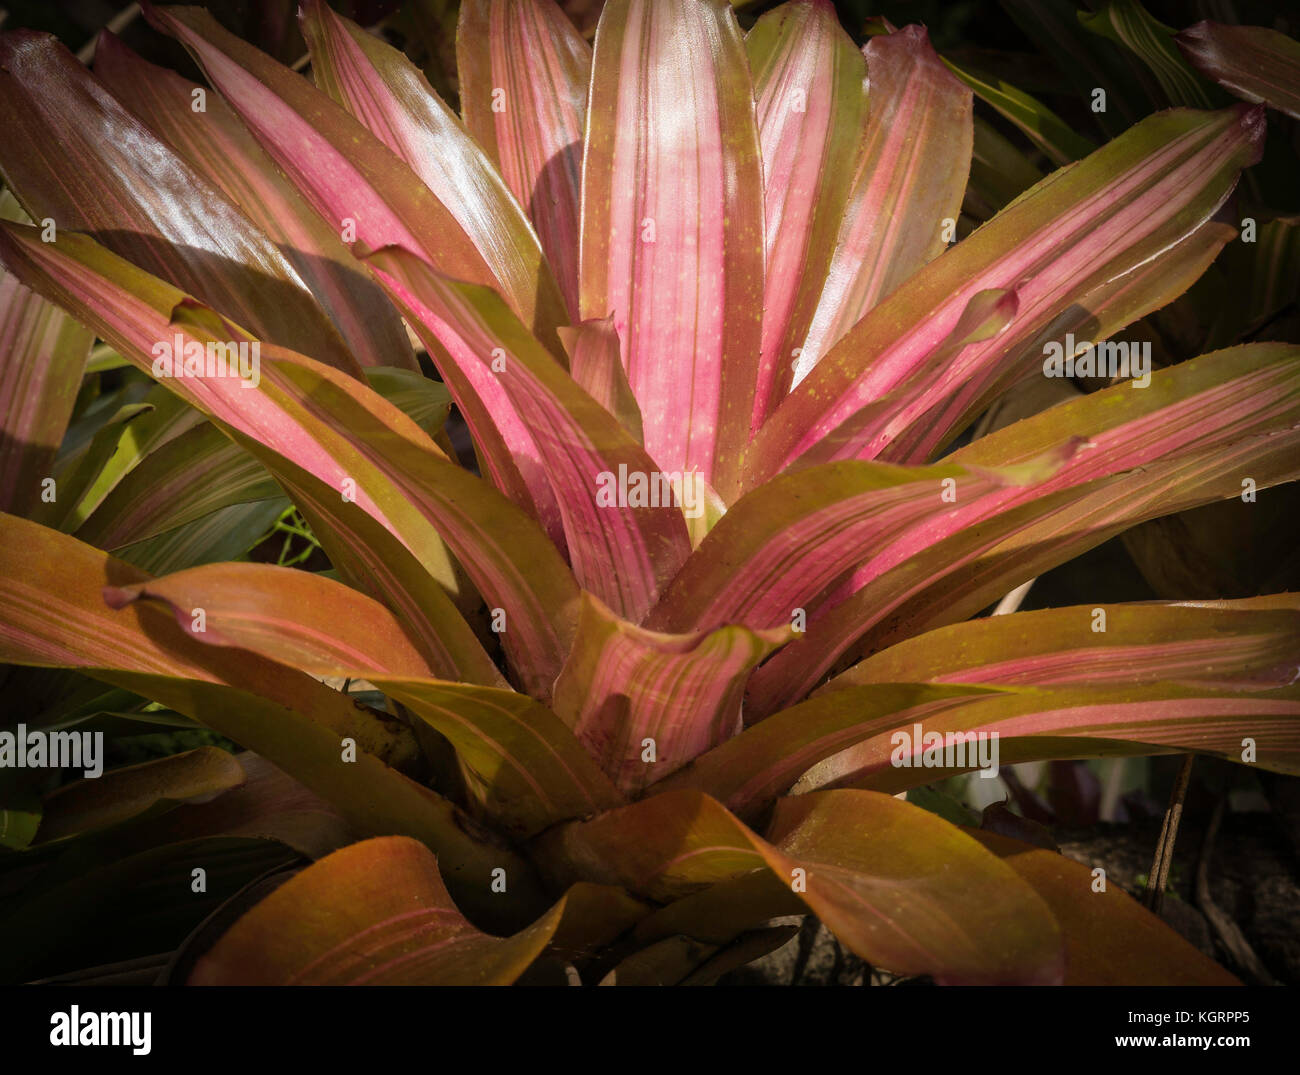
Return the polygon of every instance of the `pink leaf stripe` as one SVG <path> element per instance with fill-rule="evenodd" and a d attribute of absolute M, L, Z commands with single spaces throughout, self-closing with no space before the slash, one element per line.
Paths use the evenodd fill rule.
<path fill-rule="evenodd" d="M 878 457 L 882 460 L 920 463 L 944 449 L 997 394 L 1022 378 L 1039 375 L 1047 343 L 1064 341 L 1068 332 L 1078 340 L 1101 341 L 1181 296 L 1207 269 L 1227 243 L 1237 237 L 1237 229 L 1212 219 L 1151 261 L 1093 290 L 1058 315 L 1024 348 L 1013 364 L 1001 370 L 992 367 L 976 372 L 967 382 L 944 394 L 927 410 L 911 406 L 901 421 L 897 415 L 921 384 L 921 375 L 880 403 L 870 422 L 872 429 L 889 440 Z M 858 435 L 866 430 L 866 421 L 845 423 L 806 455 L 809 460 L 833 453 L 843 434 Z M 925 365 L 930 377 L 938 374 L 964 344 L 953 347 L 951 336 L 946 346 L 937 349 Z M 1009 319 L 995 330 L 1001 333 L 1014 317 L 1014 308 Z M 994 331 L 981 338 L 992 339 Z"/>
<path fill-rule="evenodd" d="M 492 292 L 441 278 L 410 253 L 389 248 L 367 259 L 415 321 L 433 328 L 460 369 L 474 368 L 480 381 L 496 382 L 530 429 L 559 508 L 570 557 L 579 583 L 628 619 L 639 621 L 691 551 L 682 509 L 663 499 L 668 490 L 660 489 L 657 503 L 635 504 L 631 496 L 612 496 L 627 475 L 640 475 L 648 482 L 658 478 L 653 461 L 616 419 L 579 388 Z M 684 488 L 677 493 L 680 500 L 688 495 Z"/>
<path fill-rule="evenodd" d="M 973 141 L 972 94 L 941 62 L 922 27 L 910 26 L 898 32 L 871 38 L 863 50 L 870 87 L 866 124 L 847 203 L 834 245 L 834 256 L 792 374 L 797 384 L 850 329 L 912 274 L 943 251 L 945 220 L 955 226 L 969 170 Z"/>
<path fill-rule="evenodd" d="M 992 698 L 976 699 L 919 720 L 920 732 L 899 722 L 909 733 L 908 740 L 895 740 L 891 732 L 875 727 L 859 744 L 837 753 L 811 769 L 796 787 L 796 792 L 850 784 L 893 793 L 978 767 L 968 751 L 965 758 L 935 753 L 936 743 L 946 743 L 950 732 L 998 734 L 999 765 L 1053 758 L 1164 754 L 1180 750 L 1202 752 L 1239 762 L 1243 760 L 1244 739 L 1253 739 L 1256 762 L 1268 769 L 1295 774 L 1300 770 L 1300 691 L 1293 687 L 1266 691 L 1221 691 L 1170 684 L 1152 686 L 1027 688 Z M 846 692 L 835 692 L 805 705 L 831 705 L 839 695 L 850 709 Z M 925 749 L 932 751 L 924 768 L 920 763 Z M 911 764 L 897 764 L 905 756 Z"/>
<path fill-rule="evenodd" d="M 412 170 L 465 231 L 492 275 L 492 284 L 548 345 L 555 349 L 554 327 L 567 321 L 563 303 L 532 227 L 492 162 L 429 85 L 423 74 L 400 52 L 333 11 L 321 0 L 304 0 L 299 19 L 312 56 L 312 71 L 321 89 L 353 115 Z"/>
<path fill-rule="evenodd" d="M 467 128 L 498 167 L 518 202 L 527 209 L 562 292 L 572 321 L 578 319 L 578 266 L 582 156 L 592 49 L 553 0 L 468 0 L 461 4 L 457 34 L 457 66 L 462 110 Z"/>
<path fill-rule="evenodd" d="M 604 6 L 596 39 L 583 171 L 580 313 L 584 321 L 614 315 L 630 384 L 641 407 L 647 450 L 665 472 L 697 471 L 729 502 L 736 492 L 735 462 L 748 437 L 761 332 L 763 249 L 760 159 L 751 86 L 736 18 L 724 0 L 611 0 Z"/>
<path fill-rule="evenodd" d="M 172 71 L 147 62 L 106 30 L 97 41 L 94 59 L 95 73 L 115 96 L 206 179 L 220 187 L 281 250 L 330 317 L 361 366 L 400 366 L 415 370 L 417 364 L 400 320 L 382 293 L 355 262 L 336 229 L 320 217 L 293 188 L 223 100 Z M 203 109 L 196 112 L 194 91 L 203 91 Z"/>
<path fill-rule="evenodd" d="M 674 771 L 694 756 L 736 733 L 744 681 L 754 666 L 790 637 L 788 630 L 754 631 L 731 625 L 706 634 L 671 635 L 647 631 L 617 618 L 593 599 L 586 598 L 572 654 L 556 684 L 554 708 L 620 789 L 633 793 Z"/>
<path fill-rule="evenodd" d="M 359 366 L 286 257 L 223 192 L 198 173 L 123 106 L 55 38 L 26 30 L 0 35 L 0 119 L 9 133 L 0 145 L 0 171 L 35 221 L 52 220 L 58 230 L 91 232 L 108 248 L 249 326 L 265 340 L 300 349 L 325 363 L 359 375 Z"/>
<path fill-rule="evenodd" d="M 718 798 L 742 817 L 760 816 L 780 794 L 853 784 L 893 793 L 990 763 L 1005 764 L 1049 758 L 1160 754 L 1176 749 L 1204 751 L 1240 762 L 1243 736 L 1255 738 L 1259 764 L 1278 771 L 1295 772 L 1300 766 L 1300 690 L 1294 687 L 1270 689 L 1223 689 L 1163 682 L 1144 685 L 992 688 L 969 684 L 917 684 L 887 683 L 839 687 L 773 715 L 707 753 L 667 780 L 660 791 L 694 787 Z M 926 736 L 935 729 L 941 733 L 998 732 L 997 742 L 985 741 L 982 761 L 973 735 L 958 753 L 933 754 L 936 743 L 946 747 L 950 741 Z M 899 729 L 908 733 L 905 740 L 894 736 Z"/>
<path fill-rule="evenodd" d="M 1012 504 L 1034 497 L 1042 482 L 1066 464 L 1080 445 L 1071 442 L 1015 469 L 997 470 L 946 465 L 910 468 L 855 461 L 825 464 L 778 477 L 740 500 L 713 529 L 676 578 L 646 623 L 656 629 L 705 630 L 736 621 L 756 629 L 788 624 L 803 611 L 805 620 L 843 575 L 862 562 L 865 553 L 875 553 L 871 563 L 906 557 L 943 534 L 973 525 Z"/>
<path fill-rule="evenodd" d="M 1167 680 L 1224 688 L 1270 688 L 1290 685 L 1300 674 L 1300 595 L 1283 595 L 1199 604 L 1143 604 L 1079 606 L 988 617 L 938 629 L 881 651 L 832 680 L 823 690 L 874 683 L 920 682 L 1055 686 L 1076 683 L 1103 685 L 1137 684 Z M 1090 629 L 1099 607 L 1105 616 L 1105 632 Z"/>
<path fill-rule="evenodd" d="M 833 458 L 875 458 L 889 445 L 889 434 L 872 421 L 878 413 L 867 405 L 893 392 L 897 417 L 891 428 L 922 415 L 974 378 L 992 382 L 1038 333 L 1077 298 L 1135 269 L 1193 232 L 1211 216 L 1231 191 L 1241 167 L 1259 159 L 1264 128 L 1262 110 L 1239 107 L 1218 112 L 1174 110 L 1152 116 L 1084 160 L 1045 179 L 948 253 L 918 273 L 881 303 L 848 334 L 784 402 L 757 436 L 746 463 L 750 485 L 765 479 L 835 434 Z M 1014 292 L 1015 314 L 1006 330 L 973 341 L 940 368 L 931 369 L 930 356 L 948 340 L 980 291 Z"/>
<path fill-rule="evenodd" d="M 829 269 L 836 252 L 836 237 L 847 199 L 866 112 L 866 69 L 862 55 L 842 28 L 830 0 L 805 0 L 784 4 L 762 16 L 746 38 L 746 48 L 753 77 L 764 174 L 766 272 L 761 354 L 752 424 L 755 429 L 790 388 L 795 349 L 803 343 Z"/>
<path fill-rule="evenodd" d="M 606 319 L 586 321 L 574 326 L 558 329 L 560 338 L 569 354 L 571 377 L 598 403 L 617 418 L 638 442 L 643 443 L 643 424 L 639 407 L 628 383 L 622 363 L 619 339 L 612 315 Z"/>

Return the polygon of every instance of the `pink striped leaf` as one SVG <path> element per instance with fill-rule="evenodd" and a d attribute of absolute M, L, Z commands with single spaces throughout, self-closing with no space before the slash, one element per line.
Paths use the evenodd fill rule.
<path fill-rule="evenodd" d="M 104 599 L 111 608 L 122 609 L 138 601 L 159 601 L 171 609 L 181 630 L 200 644 L 252 651 L 316 677 L 357 674 L 432 676 L 434 663 L 423 653 L 422 639 L 410 637 L 393 614 L 377 602 L 340 583 L 310 572 L 258 563 L 225 563 L 208 565 L 133 584 L 105 586 Z"/>
<path fill-rule="evenodd" d="M 1053 318 L 1031 340 L 1018 342 L 1005 365 L 977 370 L 962 383 L 953 383 L 946 373 L 966 346 L 992 339 L 1012 326 L 1019 306 L 1019 292 L 983 291 L 971 301 L 955 329 L 904 382 L 842 423 L 800 458 L 805 463 L 836 458 L 846 446 L 870 439 L 883 445 L 876 457 L 884 461 L 921 463 L 946 447 L 970 422 L 1005 390 L 1042 372 L 1044 355 L 1053 347 L 1066 348 L 1072 335 L 1079 346 L 1105 340 L 1127 325 L 1164 306 L 1190 288 L 1238 231 L 1225 223 L 1210 220 L 1163 253 L 1161 257 L 1100 286 Z M 1115 345 L 1125 354 L 1138 344 L 1119 340 Z M 973 333 L 965 330 L 978 321 L 979 327 Z"/>
<path fill-rule="evenodd" d="M 763 163 L 766 271 L 761 353 L 752 425 L 756 428 L 790 388 L 795 355 L 805 339 L 833 263 L 841 275 L 855 272 L 850 251 L 836 245 L 852 184 L 866 110 L 866 67 L 861 53 L 841 27 L 831 0 L 799 0 L 781 5 L 761 17 L 746 37 L 746 50 L 753 79 Z"/>
<path fill-rule="evenodd" d="M 815 621 L 807 634 L 809 646 L 828 647 L 839 653 L 811 669 L 798 661 L 804 640 L 798 640 L 788 661 L 784 654 L 751 683 L 746 712 L 756 720 L 783 704 L 791 704 L 816 686 L 833 665 L 846 657 L 874 653 L 913 635 L 969 617 L 1016 586 L 1150 518 L 1241 494 L 1242 473 L 1260 474 L 1261 487 L 1296 478 L 1293 439 L 1278 445 L 1275 453 L 1255 438 L 1246 438 L 1210 459 L 1196 459 L 1173 466 L 1143 469 L 1092 484 L 1091 489 L 1055 494 L 1028 508 L 1016 510 L 987 524 L 985 538 L 977 543 L 972 535 L 954 537 L 940 544 L 910 570 L 888 572 Z M 1184 498 L 1169 500 L 1170 487 L 1179 488 Z M 806 661 L 813 656 L 812 648 L 802 655 Z"/>
<path fill-rule="evenodd" d="M 306 572 L 267 565 L 225 564 L 207 566 L 126 587 L 106 588 L 105 599 L 117 609 L 139 600 L 161 601 L 172 610 L 180 627 L 198 641 L 253 651 L 317 677 L 353 677 L 369 681 L 441 732 L 455 747 L 484 814 L 512 834 L 525 837 L 568 818 L 590 814 L 623 801 L 571 733 L 549 710 L 529 697 L 503 688 L 438 681 L 421 639 L 410 637 L 387 609 L 345 586 Z M 195 631 L 193 609 L 204 611 L 203 630 Z"/>
<path fill-rule="evenodd" d="M 456 586 L 446 548 L 451 548 L 490 607 L 501 608 L 509 619 L 502 641 L 531 692 L 544 699 L 566 653 L 576 611 L 577 588 L 566 565 L 533 521 L 481 481 L 444 457 L 420 427 L 368 388 L 309 359 L 268 345 L 261 348 L 257 385 L 242 377 L 204 376 L 163 377 L 161 382 L 223 425 L 280 480 L 301 490 L 303 472 L 333 492 L 314 491 L 315 508 L 349 518 L 365 514 L 396 536 L 434 578 Z M 28 228 L 0 227 L 0 255 L 12 271 L 55 302 L 72 309 L 141 369 L 152 372 L 154 344 L 180 336 L 183 346 L 248 338 L 173 288 L 120 260 L 81 236 L 64 234 L 57 243 L 41 243 Z M 454 632 L 460 620 L 447 602 L 432 610 Z"/>
<path fill-rule="evenodd" d="M 897 721 L 892 729 L 866 728 L 858 743 L 831 756 L 809 770 L 794 787 L 796 793 L 828 787 L 860 786 L 893 793 L 982 767 L 994 747 L 993 766 L 1053 758 L 1145 755 L 1194 751 L 1290 774 L 1300 773 L 1300 689 L 1290 687 L 1267 690 L 1218 690 L 1190 685 L 1159 683 L 1144 686 L 1106 687 L 1073 685 L 1051 688 L 1022 687 L 991 698 L 977 698 L 911 722 Z M 842 706 L 844 723 L 852 721 L 856 692 L 869 693 L 871 686 L 830 692 L 804 706 Z M 958 732 L 970 737 L 963 757 L 953 736 Z M 818 719 L 806 711 L 797 719 L 805 724 Z M 976 750 L 975 734 L 985 741 Z"/>
<path fill-rule="evenodd" d="M 592 50 L 553 0 L 468 0 L 460 5 L 456 44 L 459 90 L 465 125 L 498 168 L 518 202 L 527 209 L 574 321 L 578 319 L 578 267 L 582 157 Z"/>
<path fill-rule="evenodd" d="M 481 334 L 466 328 L 456 314 L 436 298 L 438 284 L 424 282 L 438 275 L 416 256 L 388 247 L 376 255 L 365 255 L 372 269 L 386 263 L 390 271 L 377 273 L 380 281 L 426 347 L 470 432 L 481 472 L 512 501 L 539 522 L 558 549 L 565 549 L 565 529 L 562 509 L 549 476 L 547 462 L 527 420 L 520 412 L 497 371 L 507 354 L 494 343 L 485 351 L 474 351 L 470 342 L 481 342 Z M 524 330 L 530 350 L 542 350 L 540 343 Z"/>
<path fill-rule="evenodd" d="M 1262 102 L 1294 118 L 1300 118 L 1300 42 L 1280 32 L 1263 27 L 1227 25 L 1203 20 L 1176 35 L 1174 41 L 1188 62 L 1199 71 L 1237 96 L 1252 102 Z"/>
<path fill-rule="evenodd" d="M 0 272 L 0 510 L 25 515 L 40 503 L 45 480 L 53 477 L 55 459 L 70 417 L 94 335 L 56 306 L 22 285 L 14 276 Z M 56 480 L 55 495 L 60 493 Z"/>
<path fill-rule="evenodd" d="M 442 878 L 448 865 L 415 840 L 393 835 L 352 844 L 332 853 L 290 879 L 251 908 L 197 960 L 187 985 L 510 985 L 545 949 L 565 913 L 563 900 L 535 922 L 510 936 L 498 937 L 481 932 L 462 915 Z"/>
<path fill-rule="evenodd" d="M 477 144 L 404 56 L 318 2 L 303 8 L 303 27 L 314 56 L 313 67 L 318 83 L 410 167 L 441 202 L 468 216 L 467 232 L 481 237 L 479 244 L 494 273 L 500 291 L 517 311 L 538 290 L 539 273 L 546 273 L 537 239 L 500 177 Z M 432 322 L 403 306 L 438 367 L 468 425 L 484 471 L 502 492 L 541 522 L 557 546 L 564 543 L 560 506 L 547 478 L 546 467 L 526 421 L 483 361 L 466 361 L 462 340 L 440 320 Z M 357 253 L 371 252 L 363 240 Z"/>
<path fill-rule="evenodd" d="M 221 189 L 278 246 L 333 322 L 362 367 L 398 366 L 417 369 L 411 346 L 395 309 L 352 258 L 338 231 L 319 216 L 287 181 L 230 108 L 216 95 L 170 70 L 145 61 L 107 30 L 101 33 L 96 45 L 93 70 L 109 91 L 204 178 Z"/>
<path fill-rule="evenodd" d="M 1005 471 L 940 464 L 927 467 L 899 467 L 853 460 L 800 469 L 777 478 L 744 497 L 726 513 L 676 577 L 645 625 L 658 630 L 708 630 L 733 622 L 759 629 L 791 624 L 801 632 L 808 617 L 835 584 L 872 550 L 882 551 L 908 536 L 918 545 L 951 528 L 969 524 L 1033 495 L 1036 488 L 1065 464 L 1078 446 L 1071 443 L 1038 459 Z"/>
<path fill-rule="evenodd" d="M 803 774 L 828 757 L 877 734 L 962 706 L 968 700 L 996 693 L 996 687 L 965 684 L 903 683 L 848 688 L 838 700 L 829 695 L 812 699 L 767 718 L 708 751 L 651 789 L 652 794 L 694 789 L 707 792 L 747 822 L 761 817 L 778 797 L 789 792 Z"/>
<path fill-rule="evenodd" d="M 976 441 L 950 458 L 957 465 L 1004 466 L 1038 456 L 1064 437 L 1081 437 L 1091 444 L 1020 502 L 968 529 L 959 510 L 950 529 L 933 534 L 909 551 L 906 540 L 878 553 L 854 573 L 809 621 L 809 630 L 757 672 L 747 696 L 755 716 L 791 704 L 814 688 L 835 662 L 857 649 L 869 653 L 921 631 L 968 618 L 1018 584 L 1147 519 L 1241 494 L 1245 478 L 1260 489 L 1300 477 L 1294 445 L 1300 441 L 1300 351 L 1290 344 L 1256 344 L 1219 352 L 1155 373 L 1146 389 L 1125 384 L 1060 405 Z"/>
<path fill-rule="evenodd" d="M 1073 303 L 1157 257 L 1210 219 L 1232 190 L 1241 168 L 1259 158 L 1264 130 L 1262 110 L 1241 106 L 1217 112 L 1172 110 L 1151 116 L 1080 163 L 1048 176 L 943 257 L 917 273 L 854 327 L 774 413 L 751 447 L 746 466 L 750 485 L 769 477 L 835 433 L 834 458 L 876 458 L 890 442 L 889 429 L 879 430 L 878 413 L 867 405 L 903 387 L 893 406 L 899 414 L 891 428 L 913 419 L 958 391 L 978 391 L 997 381 L 1037 335 Z M 940 377 L 920 375 L 937 349 L 942 349 L 980 293 L 1001 290 L 1015 295 L 1014 313 L 1004 330 L 973 340 L 943 366 Z"/>
<path fill-rule="evenodd" d="M 0 118 L 9 134 L 0 145 L 0 171 L 34 221 L 52 221 L 56 230 L 90 232 L 109 249 L 246 324 L 266 340 L 301 349 L 321 361 L 356 374 L 358 363 L 283 253 L 220 188 L 209 182 L 111 95 L 62 44 L 52 37 L 27 30 L 0 35 Z"/>
<path fill-rule="evenodd" d="M 877 683 L 919 682 L 1054 686 L 1076 683 L 1141 685 L 1163 680 L 1234 689 L 1265 689 L 1290 685 L 1300 674 L 1300 595 L 1283 595 L 1199 604 L 1120 604 L 1050 609 L 983 618 L 934 630 L 883 650 L 833 679 L 823 690 Z"/>
<path fill-rule="evenodd" d="M 559 352 L 553 328 L 568 321 L 564 303 L 530 222 L 490 159 L 461 122 L 432 89 L 423 74 L 402 53 L 348 19 L 336 14 L 323 0 L 305 0 L 300 9 L 300 24 L 311 53 L 312 71 L 318 86 L 366 127 L 413 171 L 470 237 L 492 276 L 492 284 L 547 345 Z"/>
<path fill-rule="evenodd" d="M 729 503 L 736 493 L 738 456 L 748 438 L 760 344 L 764 262 L 760 154 L 749 73 L 735 16 L 725 0 L 612 0 L 604 6 L 596 39 L 583 169 L 580 313 L 584 321 L 614 315 L 629 381 L 642 411 L 647 451 L 669 473 L 696 471 Z"/>
<path fill-rule="evenodd" d="M 445 279 L 407 252 L 388 247 L 366 259 L 414 323 L 427 327 L 441 340 L 459 370 L 476 369 L 479 381 L 495 382 L 528 427 L 562 519 L 565 541 L 579 583 L 629 620 L 639 621 L 691 552 L 683 511 L 694 499 L 684 483 L 673 493 L 642 446 L 558 365 L 496 295 L 487 289 Z M 649 495 L 638 505 L 634 484 L 638 479 Z"/>
<path fill-rule="evenodd" d="M 744 683 L 750 671 L 790 636 L 788 630 L 755 631 L 730 625 L 708 633 L 666 634 L 642 629 L 620 618 L 589 595 L 585 599 L 572 652 L 555 685 L 554 709 L 622 791 L 635 792 L 676 769 L 693 757 L 731 736 L 738 728 Z"/>
<path fill-rule="evenodd" d="M 402 623 L 409 634 L 424 641 L 434 672 L 448 679 L 476 683 L 500 683 L 502 676 L 461 614 L 476 611 L 482 602 L 454 563 L 449 565 L 460 588 L 451 597 L 428 567 L 403 542 L 399 535 L 371 515 L 340 502 L 336 488 L 238 433 L 233 438 L 274 473 L 310 527 L 343 582 L 385 604 Z"/>
<path fill-rule="evenodd" d="M 937 816 L 885 795 L 845 791 L 781 800 L 764 840 L 713 799 L 692 790 L 657 795 L 585 822 L 562 826 L 541 838 L 549 859 L 563 864 L 561 876 L 588 877 L 606 884 L 619 884 L 659 901 L 676 900 L 760 870 L 771 872 L 826 924 L 845 945 L 872 964 L 899 974 L 929 974 L 945 984 L 1040 983 L 1059 981 L 1064 969 L 1060 931 L 1045 903 L 1013 871 L 960 830 Z"/>
<path fill-rule="evenodd" d="M 1293 687 L 1269 689 L 1219 689 L 1161 681 L 1144 685 L 992 688 L 968 684 L 871 684 L 831 690 L 772 716 L 702 756 L 653 790 L 697 789 L 717 798 L 744 819 L 759 816 L 780 795 L 830 787 L 859 786 L 893 793 L 980 768 L 995 774 L 997 765 L 1060 758 L 1162 754 L 1177 751 L 1199 751 L 1242 762 L 1245 737 L 1253 742 L 1251 761 L 1271 770 L 1293 773 L 1300 769 L 1300 690 Z M 966 741 L 954 740 L 948 733 L 970 736 Z"/>
<path fill-rule="evenodd" d="M 913 25 L 891 34 L 872 37 L 863 49 L 870 86 L 862 145 L 852 166 L 851 190 L 833 247 L 834 255 L 793 371 L 793 383 L 800 383 L 842 337 L 901 283 L 940 254 L 952 240 L 971 163 L 973 132 L 971 92 L 943 66 L 922 27 Z"/>
<path fill-rule="evenodd" d="M 510 290 L 511 279 L 501 280 L 481 250 L 495 233 L 479 230 L 479 220 L 472 214 L 456 215 L 462 205 L 469 205 L 462 190 L 452 204 L 444 204 L 388 146 L 326 95 L 305 79 L 223 29 L 205 10 L 189 7 L 149 8 L 145 16 L 158 28 L 182 41 L 211 82 L 294 186 L 347 242 L 360 240 L 369 250 L 396 243 L 417 252 L 450 276 L 501 288 L 527 325 L 549 332 L 561 314 L 546 298 L 553 288 L 517 293 Z"/>
<path fill-rule="evenodd" d="M 617 418 L 638 442 L 644 443 L 643 424 L 640 410 L 623 368 L 618 334 L 612 316 L 604 319 L 587 321 L 557 330 L 569 355 L 571 376 L 583 390 Z"/>
<path fill-rule="evenodd" d="M 301 461 L 314 465 L 310 472 L 333 488 L 324 496 L 307 494 L 317 517 L 367 515 L 396 535 L 431 575 L 444 567 L 446 549 L 450 549 L 490 608 L 503 610 L 501 641 L 528 692 L 545 699 L 568 646 L 579 591 L 568 567 L 532 520 L 482 481 L 450 461 L 409 419 L 375 394 L 353 388 L 300 355 L 263 352 L 278 401 L 296 424 L 309 429 L 313 439 Z M 264 450 L 254 452 L 277 477 L 285 470 L 269 452 L 296 462 L 293 456 L 269 439 L 265 427 L 241 432 Z M 440 635 L 461 635 L 465 628 L 449 603 L 435 609 Z M 365 541 L 350 539 L 352 552 L 372 563 L 374 557 L 358 547 Z M 303 481 L 291 476 L 287 483 L 296 494 L 304 491 Z M 323 448 L 331 461 L 324 469 L 316 456 Z"/>
<path fill-rule="evenodd" d="M 1002 369 L 988 368 L 978 371 L 961 384 L 949 383 L 944 372 L 954 355 L 947 347 L 938 348 L 922 368 L 888 396 L 837 428 L 808 454 L 807 461 L 833 455 L 842 440 L 872 434 L 888 441 L 877 458 L 890 461 L 919 463 L 941 452 L 997 397 L 1022 379 L 1040 375 L 1046 349 L 1054 344 L 1064 348 L 1071 334 L 1078 341 L 1100 343 L 1152 312 L 1169 304 L 1195 283 L 1238 232 L 1236 228 L 1212 219 L 1150 262 L 1093 290 L 1054 318 Z M 1117 341 L 1119 347 L 1137 348 L 1138 342 Z"/>
<path fill-rule="evenodd" d="M 199 644 L 180 629 L 171 613 L 145 604 L 114 611 L 103 600 L 104 585 L 128 586 L 149 581 L 145 573 L 65 535 L 12 516 L 0 515 L 0 660 L 14 664 L 85 669 L 95 677 L 161 703 L 258 752 L 336 806 L 361 834 L 401 833 L 420 839 L 437 852 L 463 906 L 478 913 L 501 914 L 486 888 L 493 868 L 504 865 L 517 880 L 521 895 L 529 900 L 529 867 L 509 849 L 471 834 L 478 831 L 452 804 L 384 763 L 413 758 L 414 744 L 393 725 L 308 676 L 247 651 Z M 356 740 L 356 763 L 340 765 L 341 738 Z"/>

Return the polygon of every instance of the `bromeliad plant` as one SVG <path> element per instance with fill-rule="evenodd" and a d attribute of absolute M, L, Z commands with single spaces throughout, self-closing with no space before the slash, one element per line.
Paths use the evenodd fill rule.
<path fill-rule="evenodd" d="M 1139 522 L 1300 478 L 1300 347 L 1266 342 L 1233 347 L 1067 402 L 948 451 L 993 400 L 1040 370 L 1052 341 L 1105 339 L 1182 294 L 1231 240 L 1225 205 L 1265 138 L 1263 106 L 1160 111 L 1025 191 L 953 246 L 972 150 L 972 96 L 913 26 L 853 46 L 826 0 L 793 0 L 762 16 L 745 37 L 724 0 L 609 0 L 591 47 L 550 0 L 465 0 L 458 35 L 460 118 L 399 52 L 315 0 L 300 12 L 315 85 L 190 8 L 148 8 L 147 19 L 191 51 L 211 89 L 150 65 L 105 34 L 91 73 L 51 37 L 19 31 L 0 38 L 0 171 L 29 218 L 0 230 L 6 332 L 0 658 L 27 667 L 12 682 L 45 693 L 24 712 L 37 730 L 196 721 L 255 753 L 187 752 L 67 787 L 5 818 L 29 823 L 6 870 L 80 853 L 103 893 L 128 889 L 140 871 L 185 890 L 240 840 L 272 838 L 321 860 L 268 894 L 257 885 L 216 915 L 174 979 L 201 982 L 506 982 L 569 963 L 582 981 L 706 980 L 772 945 L 771 918 L 810 910 L 872 966 L 947 982 L 1208 982 L 1231 978 L 1102 878 L 1055 853 L 958 825 L 894 796 L 978 764 L 933 745 L 960 731 L 997 745 L 1000 762 L 1196 751 L 1286 772 L 1300 771 L 1300 600 L 1287 594 L 1232 601 L 1063 608 L 971 620 L 1009 590 Z M 331 571 L 236 561 L 291 503 L 311 527 Z M 478 472 L 461 465 L 440 427 L 447 400 L 418 369 L 398 313 L 421 340 L 472 436 Z M 66 865 L 4 905 L 25 935 L 73 899 Z M 92 335 L 103 341 L 90 369 L 121 365 L 122 390 L 76 400 Z M 244 377 L 211 361 L 244 348 Z"/>

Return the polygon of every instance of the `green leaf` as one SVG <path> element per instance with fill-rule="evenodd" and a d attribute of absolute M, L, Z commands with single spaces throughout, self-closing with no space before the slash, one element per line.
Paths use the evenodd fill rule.
<path fill-rule="evenodd" d="M 1108 38 L 1129 49 L 1145 63 L 1157 80 L 1167 103 L 1198 108 L 1211 108 L 1222 104 L 1222 96 L 1189 65 L 1175 45 L 1175 31 L 1159 22 L 1136 0 L 1106 0 L 1101 9 L 1091 14 L 1079 12 L 1079 21 L 1088 30 Z"/>
<path fill-rule="evenodd" d="M 943 63 L 982 100 L 1021 130 L 1032 143 L 1057 165 L 1066 165 L 1094 152 L 1094 144 L 1075 130 L 1047 106 L 993 74 L 977 71 L 967 65 L 959 66 L 944 58 Z"/>
<path fill-rule="evenodd" d="M 244 783 L 244 771 L 233 755 L 214 747 L 202 747 L 197 749 L 132 766 L 112 770 L 95 777 L 63 785 L 45 798 L 37 843 L 47 844 L 163 811 L 187 800 L 218 795 Z"/>

